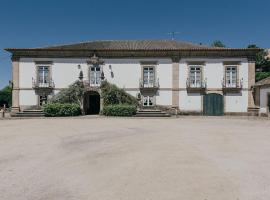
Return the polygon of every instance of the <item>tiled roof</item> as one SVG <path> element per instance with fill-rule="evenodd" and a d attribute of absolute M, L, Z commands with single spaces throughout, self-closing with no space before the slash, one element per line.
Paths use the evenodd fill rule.
<path fill-rule="evenodd" d="M 255 86 L 270 85 L 270 77 L 268 77 L 255 83 Z"/>
<path fill-rule="evenodd" d="M 72 44 L 62 45 L 52 46 L 41 48 L 36 48 L 39 49 L 55 49 L 74 50 L 78 49 L 85 50 L 167 50 L 188 49 L 206 49 L 210 48 L 213 49 L 213 47 L 210 47 L 202 45 L 179 41 L 169 40 L 106 40 L 102 41 L 92 41 Z"/>

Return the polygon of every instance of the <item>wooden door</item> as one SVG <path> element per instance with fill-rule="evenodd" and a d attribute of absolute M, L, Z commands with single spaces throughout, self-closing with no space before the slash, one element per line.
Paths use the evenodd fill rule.
<path fill-rule="evenodd" d="M 210 93 L 212 94 L 206 94 L 203 99 L 203 111 L 204 115 L 213 116 L 220 116 L 224 114 L 224 104 L 223 95 L 218 94 L 214 93 Z"/>

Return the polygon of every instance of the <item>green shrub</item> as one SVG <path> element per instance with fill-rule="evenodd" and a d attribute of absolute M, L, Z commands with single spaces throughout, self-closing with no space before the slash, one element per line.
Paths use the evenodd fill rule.
<path fill-rule="evenodd" d="M 136 114 L 136 106 L 132 105 L 127 105 L 119 104 L 117 105 L 108 105 L 103 108 L 102 113 L 103 115 L 108 116 L 132 116 Z"/>
<path fill-rule="evenodd" d="M 104 106 L 111 105 L 120 104 L 137 105 L 138 103 L 137 99 L 131 95 L 124 91 L 124 89 L 121 89 L 117 87 L 117 86 L 106 81 L 103 81 L 101 85 L 101 95 L 103 99 Z"/>
<path fill-rule="evenodd" d="M 50 117 L 68 116 L 76 116 L 81 115 L 81 110 L 79 105 L 77 104 L 72 104 L 66 103 L 62 104 L 58 103 L 51 103 L 43 106 L 43 111 L 45 114 L 45 116 Z"/>

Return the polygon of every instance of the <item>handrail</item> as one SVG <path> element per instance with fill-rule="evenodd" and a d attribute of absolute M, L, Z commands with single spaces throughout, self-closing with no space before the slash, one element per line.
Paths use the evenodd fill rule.
<path fill-rule="evenodd" d="M 222 87 L 225 88 L 239 88 L 239 89 L 243 88 L 243 78 L 241 79 L 237 79 L 235 84 L 229 84 L 227 83 L 225 78 L 223 78 L 222 83 Z"/>
<path fill-rule="evenodd" d="M 55 86 L 54 82 L 55 81 L 51 80 L 44 82 L 40 82 L 36 80 L 33 78 L 32 79 L 32 87 L 35 88 L 54 88 Z"/>
<path fill-rule="evenodd" d="M 139 79 L 139 87 L 142 88 L 159 88 L 160 87 L 159 83 L 159 79 L 157 77 L 156 81 L 155 79 L 153 83 L 151 83 L 145 84 L 143 80 L 141 79 Z"/>
<path fill-rule="evenodd" d="M 187 78 L 186 83 L 186 87 L 189 88 L 206 88 L 207 86 L 207 79 L 203 80 L 202 79 L 199 83 L 195 83 L 191 80 L 189 79 L 191 78 Z"/>

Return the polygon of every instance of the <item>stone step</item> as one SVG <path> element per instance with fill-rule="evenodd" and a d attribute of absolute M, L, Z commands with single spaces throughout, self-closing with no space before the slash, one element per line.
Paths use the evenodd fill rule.
<path fill-rule="evenodd" d="M 23 113 L 43 113 L 43 111 L 41 110 L 24 110 Z"/>
<path fill-rule="evenodd" d="M 162 111 L 150 111 L 141 110 L 137 111 L 137 113 L 162 113 Z"/>
<path fill-rule="evenodd" d="M 43 117 L 45 116 L 43 112 L 40 110 L 24 110 L 23 112 L 11 113 L 11 117 Z"/>
<path fill-rule="evenodd" d="M 161 113 L 163 114 L 136 114 L 135 117 L 170 117 L 170 115 L 169 114 L 165 114 Z"/>
<path fill-rule="evenodd" d="M 160 110 L 148 110 L 142 109 L 144 110 L 138 110 L 135 116 L 138 117 L 170 117 L 170 115 Z"/>

